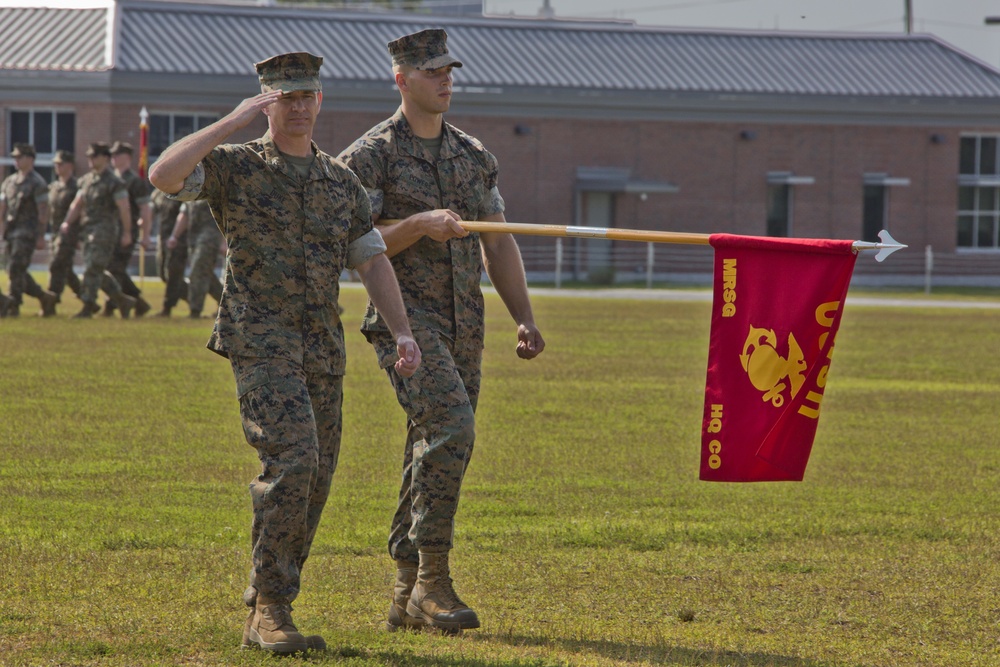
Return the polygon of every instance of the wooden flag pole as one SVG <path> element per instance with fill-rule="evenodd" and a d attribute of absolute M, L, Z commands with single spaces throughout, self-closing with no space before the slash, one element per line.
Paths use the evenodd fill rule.
<path fill-rule="evenodd" d="M 542 236 L 655 242 L 676 244 L 709 245 L 710 234 L 612 228 L 589 227 L 503 222 L 468 221 L 462 220 L 458 222 L 466 231 L 520 234 Z M 879 233 L 880 242 L 854 241 L 853 246 L 855 250 L 878 250 L 875 259 L 880 262 L 893 252 L 908 246 L 896 242 L 885 229 Z M 399 219 L 383 219 L 378 223 L 389 225 L 398 223 Z"/>
<path fill-rule="evenodd" d="M 144 105 L 140 111 L 140 141 L 138 166 L 138 170 L 140 178 L 145 180 L 147 178 L 148 162 L 148 121 L 149 113 Z M 146 248 L 139 244 L 139 277 L 140 289 L 144 289 Z M 151 238 L 151 230 L 146 230 L 147 240 Z"/>

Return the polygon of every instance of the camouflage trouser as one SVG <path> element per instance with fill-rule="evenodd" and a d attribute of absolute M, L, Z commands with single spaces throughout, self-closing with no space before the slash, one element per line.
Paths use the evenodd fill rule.
<path fill-rule="evenodd" d="M 106 270 L 115 248 L 119 242 L 118 224 L 97 223 L 88 225 L 81 232 L 84 243 L 83 255 L 85 268 L 81 284 L 80 299 L 89 304 L 96 303 L 98 291 L 103 287 L 112 298 L 121 294 L 121 288 L 117 282 Z"/>
<path fill-rule="evenodd" d="M 247 442 L 256 449 L 261 463 L 261 473 L 249 484 L 253 509 L 252 532 L 252 570 L 250 584 L 264 597 L 293 601 L 300 589 L 300 573 L 309 553 L 331 485 L 339 454 L 341 436 L 342 376 L 308 373 L 298 364 L 284 359 L 231 356 L 244 432 Z"/>
<path fill-rule="evenodd" d="M 49 290 L 60 296 L 67 284 L 75 294 L 80 295 L 81 283 L 79 277 L 75 274 L 73 263 L 79 240 L 79 225 L 74 225 L 67 234 L 60 233 L 53 242 L 52 257 L 49 268 L 50 275 L 49 284 Z"/>
<path fill-rule="evenodd" d="M 166 237 L 161 235 L 157 248 L 157 263 L 159 276 L 166 284 L 163 304 L 165 308 L 172 308 L 177 305 L 179 300 L 187 299 L 188 287 L 184 277 L 188 255 L 188 249 L 186 243 L 182 243 L 172 250 L 166 247 Z"/>
<path fill-rule="evenodd" d="M 11 238 L 7 241 L 9 258 L 8 267 L 10 297 L 19 305 L 23 302 L 22 295 L 26 294 L 36 298 L 41 295 L 42 290 L 29 273 L 30 264 L 36 245 L 35 239 L 30 237 Z"/>
<path fill-rule="evenodd" d="M 409 417 L 401 487 L 389 539 L 389 553 L 396 560 L 417 561 L 419 549 L 452 549 L 454 524 L 463 477 L 472 455 L 475 437 L 475 412 L 481 381 L 481 345 L 457 345 L 447 338 L 431 331 L 418 329 L 413 332 L 422 352 L 421 366 L 411 378 L 402 378 L 391 365 L 396 357 L 395 343 L 389 334 L 376 334 L 371 337 L 381 365 L 385 367 L 400 404 Z"/>
<path fill-rule="evenodd" d="M 217 303 L 221 300 L 222 290 L 222 284 L 214 272 L 219 252 L 219 242 L 196 244 L 193 251 L 188 291 L 188 301 L 191 311 L 199 314 L 203 308 L 206 294 L 210 294 Z"/>
<path fill-rule="evenodd" d="M 128 273 L 128 267 L 134 253 L 136 242 L 134 241 L 129 245 L 123 246 L 119 243 L 115 243 L 113 253 L 107 267 L 109 278 L 113 278 L 118 284 L 122 292 L 129 296 L 139 297 L 141 292 L 132 280 Z M 106 278 L 102 283 L 102 289 L 111 296 L 114 288 Z"/>

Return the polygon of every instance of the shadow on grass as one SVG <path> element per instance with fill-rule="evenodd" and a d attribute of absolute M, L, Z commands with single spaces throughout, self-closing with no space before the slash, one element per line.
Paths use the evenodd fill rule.
<path fill-rule="evenodd" d="M 380 664 L 395 667 L 548 667 L 552 665 L 574 664 L 574 657 L 583 654 L 595 654 L 608 659 L 626 662 L 640 661 L 668 665 L 688 665 L 692 667 L 835 667 L 835 663 L 768 654 L 705 650 L 663 645 L 646 646 L 606 641 L 572 640 L 545 640 L 540 638 L 511 636 L 501 637 L 485 635 L 481 639 L 507 643 L 515 647 L 534 646 L 553 650 L 554 656 L 543 658 L 507 658 L 479 659 L 466 656 L 439 656 L 417 655 L 410 651 L 356 649 L 345 647 L 303 657 L 301 662 L 325 663 L 331 659 L 355 659 L 374 660 Z"/>
<path fill-rule="evenodd" d="M 748 653 L 725 650 L 699 649 L 668 645 L 664 643 L 645 644 L 627 643 L 603 640 L 546 639 L 537 637 L 513 635 L 480 635 L 484 640 L 499 641 L 515 646 L 533 646 L 549 648 L 568 655 L 562 656 L 570 662 L 572 654 L 595 654 L 612 660 L 631 661 L 642 660 L 657 664 L 686 665 L 693 667 L 837 667 L 838 663 L 788 656 L 752 652 Z"/>

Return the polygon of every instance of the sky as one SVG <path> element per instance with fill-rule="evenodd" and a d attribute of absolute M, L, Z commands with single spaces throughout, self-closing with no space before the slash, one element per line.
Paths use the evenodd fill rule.
<path fill-rule="evenodd" d="M 631 19 L 642 25 L 798 31 L 827 31 L 842 32 L 869 31 L 900 34 L 904 32 L 905 0 L 665 0 L 658 2 L 647 0 L 548 0 L 556 16 L 595 19 Z M 1000 25 L 986 25 L 983 20 L 988 16 L 1000 17 L 1000 0 L 911 0 L 913 32 L 932 34 L 986 63 L 1000 69 Z M 485 10 L 490 14 L 537 16 L 545 0 L 484 0 Z"/>

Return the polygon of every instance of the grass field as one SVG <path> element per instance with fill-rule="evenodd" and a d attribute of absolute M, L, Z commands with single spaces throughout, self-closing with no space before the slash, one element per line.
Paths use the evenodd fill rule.
<path fill-rule="evenodd" d="M 349 288 L 343 297 L 349 352 L 342 462 L 295 608 L 300 629 L 326 636 L 329 652 L 285 659 L 238 649 L 244 612 L 240 599 L 248 571 L 249 483 L 256 471 L 255 454 L 243 441 L 228 362 L 205 350 L 210 320 L 71 320 L 79 305 L 71 295 L 53 320 L 28 316 L 0 321 L 0 665 L 404 665 L 413 667 L 587 665 L 987 667 L 1000 664 L 1000 451 L 996 424 L 1000 393 L 1000 310 L 848 307 L 838 341 L 812 458 L 803 483 L 713 484 L 696 480 L 710 305 L 693 303 L 537 297 L 534 305 L 549 348 L 533 363 L 515 358 L 512 327 L 497 297 L 488 295 L 488 337 L 476 452 L 465 483 L 452 564 L 459 594 L 479 612 L 484 627 L 455 638 L 426 634 L 388 634 L 383 629 L 393 572 L 384 544 L 398 484 L 403 416 L 358 329 L 364 292 Z M 146 282 L 151 301 L 158 306 L 162 287 Z"/>

